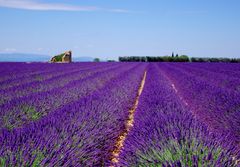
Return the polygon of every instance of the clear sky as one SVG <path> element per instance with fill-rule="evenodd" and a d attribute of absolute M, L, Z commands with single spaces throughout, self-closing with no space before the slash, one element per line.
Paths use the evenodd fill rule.
<path fill-rule="evenodd" d="M 59 53 L 68 50 L 72 50 L 75 57 L 85 56 L 98 57 L 105 59 L 116 58 L 119 56 L 145 56 L 170 55 L 172 51 L 179 54 L 186 54 L 192 57 L 240 57 L 240 0 L 0 0 L 0 52 L 38 53 L 50 55 Z"/>

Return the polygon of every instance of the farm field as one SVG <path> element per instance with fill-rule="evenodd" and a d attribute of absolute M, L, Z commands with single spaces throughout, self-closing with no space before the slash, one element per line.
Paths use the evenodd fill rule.
<path fill-rule="evenodd" d="M 189 166 L 240 167 L 240 64 L 230 63 L 112 63 L 78 63 L 60 64 L 38 63 L 0 63 L 0 166 L 117 166 L 122 166 L 126 167 L 139 166 L 182 167 Z"/>

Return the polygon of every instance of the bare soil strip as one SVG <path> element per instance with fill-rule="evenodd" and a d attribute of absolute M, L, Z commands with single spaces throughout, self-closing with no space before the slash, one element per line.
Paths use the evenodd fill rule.
<path fill-rule="evenodd" d="M 145 83 L 147 73 L 145 70 L 143 78 L 141 82 L 140 86 L 138 90 L 137 96 L 135 100 L 134 104 L 130 110 L 129 111 L 128 119 L 127 120 L 125 124 L 125 129 L 123 133 L 119 136 L 116 143 L 115 144 L 115 148 L 112 152 L 112 156 L 111 163 L 112 161 L 113 165 L 109 167 L 114 167 L 119 161 L 119 155 L 123 147 L 123 144 L 130 130 L 133 126 L 134 118 L 134 114 L 138 106 L 140 96 L 143 90 Z"/>

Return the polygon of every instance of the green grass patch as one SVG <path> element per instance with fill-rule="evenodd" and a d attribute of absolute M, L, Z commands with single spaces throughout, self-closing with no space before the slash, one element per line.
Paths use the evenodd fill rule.
<path fill-rule="evenodd" d="M 167 143 L 162 144 L 161 148 L 150 148 L 146 151 L 143 152 L 139 150 L 136 153 L 139 158 L 139 164 L 136 166 L 144 166 L 144 164 L 148 164 L 148 166 L 152 166 L 150 165 L 153 164 L 153 166 L 162 166 L 162 163 L 173 163 L 179 161 L 180 161 L 182 165 L 188 166 L 192 166 L 197 162 L 194 162 L 193 157 L 196 157 L 197 161 L 199 167 L 204 166 L 214 166 L 214 164 L 213 163 L 217 161 L 220 156 L 220 154 L 225 151 L 220 147 L 210 148 L 206 146 L 201 142 L 200 142 L 193 138 L 194 139 L 188 140 L 181 140 L 180 142 L 176 140 L 170 140 L 165 142 Z M 208 160 L 209 155 L 211 155 L 209 160 Z"/>
<path fill-rule="evenodd" d="M 6 160 L 4 158 L 0 157 L 0 167 L 6 167 Z"/>
<path fill-rule="evenodd" d="M 37 120 L 41 117 L 41 113 L 37 112 L 35 108 L 36 107 L 30 106 L 24 106 L 23 105 L 22 110 L 29 120 Z"/>
<path fill-rule="evenodd" d="M 40 165 L 41 161 L 45 158 L 44 154 L 40 151 L 34 151 L 33 154 L 35 157 L 36 155 L 35 159 L 32 164 L 32 167 L 40 167 Z"/>

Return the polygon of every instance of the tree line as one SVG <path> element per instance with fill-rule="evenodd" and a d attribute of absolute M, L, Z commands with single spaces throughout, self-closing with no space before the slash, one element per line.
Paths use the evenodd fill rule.
<path fill-rule="evenodd" d="M 192 57 L 190 58 L 186 55 L 184 55 L 178 56 L 178 54 L 174 56 L 174 54 L 172 54 L 172 56 L 136 56 L 131 56 L 119 57 L 119 62 L 218 62 L 235 63 L 240 63 L 240 58 L 210 58 Z"/>
<path fill-rule="evenodd" d="M 184 55 L 178 56 L 178 53 L 176 56 L 172 55 L 173 56 L 154 56 L 156 57 L 148 56 L 131 56 L 119 57 L 119 61 L 122 62 L 189 62 L 190 60 L 188 56 Z"/>
<path fill-rule="evenodd" d="M 119 62 L 217 62 L 234 63 L 240 63 L 240 58 L 220 58 L 202 57 L 191 57 L 191 58 L 186 55 L 180 55 L 180 57 L 177 53 L 175 56 L 174 51 L 171 56 L 128 56 L 120 57 L 118 58 Z M 100 62 L 100 58 L 96 58 L 92 61 L 96 62 Z M 106 62 L 115 62 L 115 60 L 109 60 Z"/>
<path fill-rule="evenodd" d="M 240 58 L 202 58 L 198 57 L 200 58 L 194 57 L 192 57 L 191 60 L 191 62 L 218 62 L 233 63 L 240 63 Z"/>

